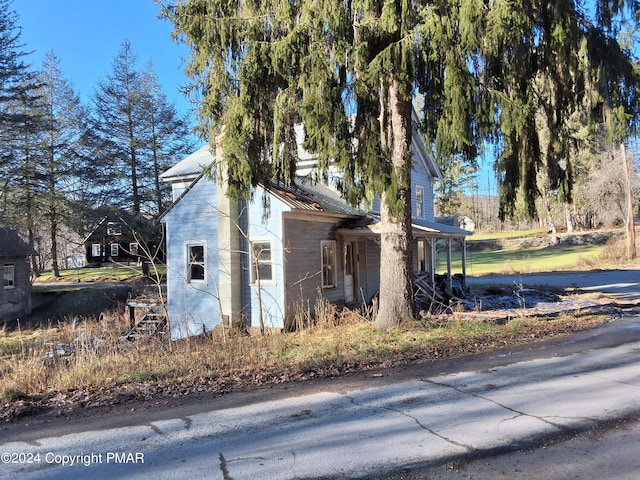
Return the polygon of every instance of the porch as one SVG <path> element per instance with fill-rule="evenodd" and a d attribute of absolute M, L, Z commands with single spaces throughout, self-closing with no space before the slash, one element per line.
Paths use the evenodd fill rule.
<path fill-rule="evenodd" d="M 412 226 L 413 244 L 412 248 L 413 280 L 416 303 L 427 303 L 435 301 L 444 303 L 453 298 L 463 298 L 467 291 L 467 252 L 466 237 L 473 233 L 454 226 L 423 220 L 413 219 Z M 345 299 L 346 303 L 365 303 L 373 296 L 371 286 L 375 285 L 375 294 L 379 288 L 379 267 L 381 224 L 379 220 L 369 217 L 346 222 L 336 231 L 342 240 L 343 252 L 342 256 L 344 277 Z M 437 250 L 444 251 L 446 258 L 445 272 L 438 273 Z M 454 255 L 460 255 L 460 271 L 453 271 Z"/>

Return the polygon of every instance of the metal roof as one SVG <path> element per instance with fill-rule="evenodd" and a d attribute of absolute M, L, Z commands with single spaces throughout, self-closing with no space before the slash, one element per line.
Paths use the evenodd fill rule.
<path fill-rule="evenodd" d="M 205 144 L 196 151 L 188 156 L 178 163 L 160 175 L 163 181 L 172 181 L 180 179 L 192 179 L 198 176 L 202 171 L 216 160 L 215 156 L 210 150 L 209 144 Z"/>
<path fill-rule="evenodd" d="M 341 198 L 338 192 L 323 184 L 314 182 L 308 179 L 301 177 L 296 177 L 295 183 L 289 186 L 279 183 L 273 183 L 268 186 L 263 186 L 268 193 L 281 201 L 293 209 L 321 212 L 349 216 L 364 216 L 364 212 L 351 206 Z"/>
<path fill-rule="evenodd" d="M 461 238 L 472 235 L 472 232 L 448 225 L 438 223 L 421 219 L 414 219 L 412 221 L 412 228 L 414 237 Z M 338 231 L 343 234 L 352 234 L 376 236 L 381 235 L 381 221 L 379 217 L 372 215 L 366 217 L 355 221 L 348 221 L 342 224 Z"/>

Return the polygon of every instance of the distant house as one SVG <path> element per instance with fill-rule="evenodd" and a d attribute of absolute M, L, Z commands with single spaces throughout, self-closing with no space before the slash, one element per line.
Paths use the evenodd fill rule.
<path fill-rule="evenodd" d="M 137 264 L 152 257 L 159 261 L 164 261 L 164 251 L 160 226 L 155 226 L 151 220 L 137 217 L 115 209 L 111 209 L 106 211 L 83 241 L 85 251 L 86 265 L 91 266 L 99 266 L 106 263 L 114 263 Z"/>
<path fill-rule="evenodd" d="M 358 305 L 369 302 L 379 291 L 380 247 L 380 224 L 377 200 L 368 212 L 348 205 L 333 187 L 310 181 L 316 165 L 315 157 L 303 151 L 295 185 L 266 184 L 256 187 L 252 201 L 233 202 L 226 196 L 224 187 L 202 173 L 204 168 L 219 159 L 205 145 L 164 173 L 162 179 L 172 184 L 175 202 L 160 219 L 166 226 L 167 248 L 167 307 L 172 339 L 204 333 L 222 323 L 283 328 L 292 322 L 300 309 L 312 309 L 319 297 L 339 305 Z M 453 226 L 439 224 L 434 221 L 433 182 L 442 176 L 420 137 L 416 134 L 413 141 L 412 208 L 414 270 L 433 281 L 435 273 L 435 242 L 442 239 L 450 243 L 454 239 L 464 242 L 469 232 Z M 451 274 L 450 249 L 447 268 Z"/>
<path fill-rule="evenodd" d="M 2 267 L 2 283 L 0 289 L 0 322 L 12 320 L 31 313 L 31 272 L 30 257 L 39 254 L 20 237 L 16 231 L 5 228 L 0 228 L 0 263 Z"/>

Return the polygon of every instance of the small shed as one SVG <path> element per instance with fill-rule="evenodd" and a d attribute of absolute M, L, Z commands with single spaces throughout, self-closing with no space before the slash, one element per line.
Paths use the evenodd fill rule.
<path fill-rule="evenodd" d="M 31 272 L 30 257 L 38 255 L 36 251 L 22 239 L 16 231 L 0 227 L 0 265 L 2 265 L 2 283 L 0 287 L 0 323 L 16 319 L 31 313 Z"/>

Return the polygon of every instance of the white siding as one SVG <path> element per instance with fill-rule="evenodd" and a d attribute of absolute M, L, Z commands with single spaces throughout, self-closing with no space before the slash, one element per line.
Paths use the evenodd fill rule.
<path fill-rule="evenodd" d="M 215 182 L 202 178 L 165 216 L 162 221 L 166 223 L 167 239 L 167 308 L 172 339 L 182 338 L 191 335 L 196 335 L 212 329 L 220 323 L 220 311 L 217 288 L 218 266 L 217 231 L 217 212 L 215 208 L 216 190 Z M 187 248 L 189 244 L 205 244 L 206 278 L 204 282 L 189 283 L 187 268 Z"/>

